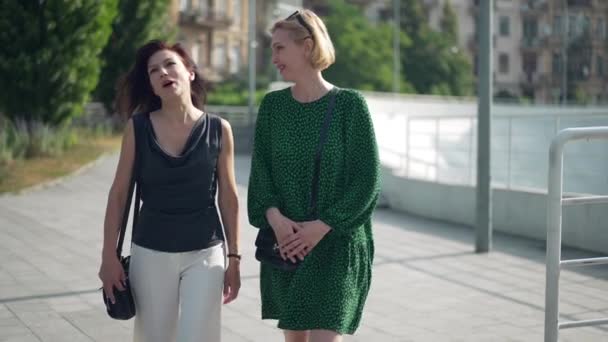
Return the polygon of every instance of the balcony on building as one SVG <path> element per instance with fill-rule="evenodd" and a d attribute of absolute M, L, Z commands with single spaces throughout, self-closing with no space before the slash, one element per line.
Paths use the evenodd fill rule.
<path fill-rule="evenodd" d="M 179 25 L 189 26 L 187 25 L 208 29 L 224 29 L 230 27 L 232 24 L 233 19 L 224 12 L 204 9 L 192 9 L 181 10 L 179 14 Z"/>
<path fill-rule="evenodd" d="M 537 36 L 524 36 L 521 40 L 521 49 L 525 51 L 537 51 L 543 48 L 547 45 L 547 40 L 548 39 Z"/>
<path fill-rule="evenodd" d="M 525 71 L 521 73 L 519 80 L 522 87 L 537 87 L 543 85 L 549 81 L 549 79 L 547 75 L 543 73 L 537 71 L 531 72 L 527 72 Z"/>
<path fill-rule="evenodd" d="M 599 3 L 605 1 L 605 0 L 596 1 L 592 0 L 567 0 L 568 6 L 570 8 L 577 8 L 575 7 L 582 8 L 591 8 L 595 7 L 596 3 Z"/>
<path fill-rule="evenodd" d="M 543 13 L 547 11 L 549 6 L 548 5 L 548 0 L 523 0 L 520 6 L 521 13 L 524 15 L 538 15 Z"/>

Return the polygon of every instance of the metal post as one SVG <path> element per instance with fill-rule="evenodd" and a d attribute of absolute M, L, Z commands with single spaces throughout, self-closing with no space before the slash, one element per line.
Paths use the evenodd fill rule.
<path fill-rule="evenodd" d="M 562 210 L 561 199 L 562 193 L 563 145 L 562 141 L 555 139 L 550 148 L 548 180 L 547 215 L 546 268 L 545 319 L 545 342 L 557 342 L 558 338 L 559 289 L 559 284 L 561 253 L 561 226 Z"/>
<path fill-rule="evenodd" d="M 512 149 L 512 145 L 513 141 L 512 136 L 512 121 L 513 117 L 509 115 L 508 120 L 507 145 L 507 180 L 506 178 L 507 189 L 511 190 L 511 165 L 512 157 L 511 159 Z"/>
<path fill-rule="evenodd" d="M 562 91 L 562 97 L 561 101 L 562 105 L 567 105 L 567 96 L 568 92 L 567 85 L 568 59 L 568 51 L 570 28 L 569 21 L 568 0 L 563 0 L 563 25 L 562 32 L 563 36 L 562 47 L 562 63 L 561 67 L 562 75 L 561 85 Z"/>
<path fill-rule="evenodd" d="M 249 122 L 253 124 L 253 114 L 255 110 L 256 79 L 256 50 L 257 46 L 256 35 L 256 0 L 249 0 L 248 5 L 248 38 L 249 42 L 248 46 L 249 90 L 248 108 L 249 116 Z"/>
<path fill-rule="evenodd" d="M 476 206 L 476 242 L 475 249 L 477 253 L 490 252 L 492 245 L 492 203 L 490 165 L 491 143 L 490 139 L 493 86 L 492 61 L 493 17 L 494 0 L 480 1 L 478 37 L 480 48 L 479 52 L 478 109 L 478 122 L 477 171 Z"/>
<path fill-rule="evenodd" d="M 435 169 L 435 182 L 439 182 L 439 166 L 440 136 L 440 116 L 435 119 L 435 151 L 434 165 Z"/>
<path fill-rule="evenodd" d="M 406 142 L 405 158 L 406 156 L 405 165 L 405 177 L 410 177 L 409 171 L 410 169 L 410 118 L 408 114 L 406 117 L 406 125 L 405 127 L 406 137 L 405 144 Z"/>
<path fill-rule="evenodd" d="M 400 27 L 400 0 L 393 0 L 394 19 L 393 48 L 393 92 L 398 93 L 400 89 L 400 79 L 401 81 L 400 72 L 400 36 L 401 32 Z"/>
<path fill-rule="evenodd" d="M 561 260 L 562 205 L 577 205 L 595 203 L 608 203 L 608 196 L 590 196 L 574 197 L 563 199 L 563 154 L 565 143 L 575 140 L 608 139 L 608 127 L 586 127 L 584 128 L 570 128 L 560 131 L 551 143 L 549 154 L 548 189 L 547 200 L 547 227 L 545 310 L 545 342 L 557 342 L 560 329 L 590 326 L 602 324 L 608 324 L 608 319 L 598 319 L 564 322 L 559 322 L 559 283 L 561 268 L 577 266 L 598 265 L 608 263 L 607 257 Z"/>
<path fill-rule="evenodd" d="M 468 168 L 469 172 L 468 179 L 470 185 L 473 186 L 475 185 L 475 180 L 473 176 L 474 172 L 473 171 L 474 166 L 473 161 L 473 156 L 475 133 L 475 124 L 474 126 L 475 121 L 474 117 L 471 117 L 470 120 L 470 126 L 469 124 L 470 130 L 469 140 L 468 161 Z"/>

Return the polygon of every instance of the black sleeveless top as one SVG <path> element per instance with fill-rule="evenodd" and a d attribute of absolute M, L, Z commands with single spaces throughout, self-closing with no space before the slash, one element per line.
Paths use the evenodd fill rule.
<path fill-rule="evenodd" d="M 215 201 L 217 189 L 217 163 L 221 147 L 222 130 L 221 119 L 217 116 L 205 113 L 197 121 L 193 127 L 185 145 L 184 150 L 179 156 L 173 156 L 165 152 L 158 142 L 148 113 L 134 115 L 133 119 L 136 141 L 136 181 L 141 193 L 142 205 L 138 219 L 133 231 L 132 242 L 142 247 L 165 252 L 184 252 L 207 248 L 225 240 Z"/>

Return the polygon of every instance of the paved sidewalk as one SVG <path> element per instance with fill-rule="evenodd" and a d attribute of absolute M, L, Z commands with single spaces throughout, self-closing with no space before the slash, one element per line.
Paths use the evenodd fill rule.
<path fill-rule="evenodd" d="M 349 341 L 542 341 L 544 316 L 544 246 L 539 242 L 495 234 L 493 253 L 482 255 L 473 254 L 473 233 L 469 228 L 417 218 L 381 209 L 375 214 L 376 254 L 373 284 L 361 327 L 355 336 L 346 337 Z M 107 196 L 117 159 L 115 155 L 103 158 L 96 166 L 55 185 L 18 196 L 0 196 L 0 341 L 130 341 L 132 321 L 120 322 L 107 318 L 103 308 L 97 275 L 100 258 L 103 218 Z M 254 229 L 246 224 L 246 185 L 249 166 L 247 157 L 238 157 L 237 176 L 241 201 L 242 242 L 244 258 L 242 265 L 243 288 L 237 301 L 223 308 L 223 341 L 281 341 L 281 335 L 272 321 L 259 320 L 258 265 L 253 256 Z M 608 268 L 596 267 L 562 272 L 562 320 L 608 317 Z M 561 331 L 561 341 L 608 341 L 608 326 L 571 329 Z M 583 252 L 564 250 L 564 257 L 588 256 Z"/>

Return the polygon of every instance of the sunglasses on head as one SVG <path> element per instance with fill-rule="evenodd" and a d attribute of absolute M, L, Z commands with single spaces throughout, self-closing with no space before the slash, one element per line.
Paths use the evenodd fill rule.
<path fill-rule="evenodd" d="M 295 18 L 299 23 L 302 26 L 306 29 L 311 37 L 313 36 L 312 29 L 308 23 L 306 22 L 302 16 L 302 15 L 299 10 L 296 10 L 296 11 L 285 19 L 286 20 L 291 20 Z"/>

